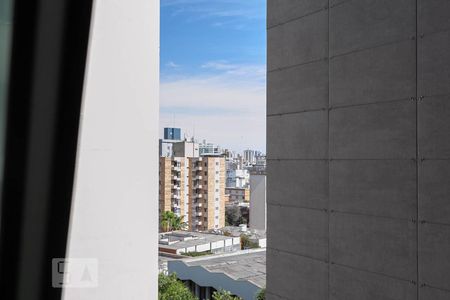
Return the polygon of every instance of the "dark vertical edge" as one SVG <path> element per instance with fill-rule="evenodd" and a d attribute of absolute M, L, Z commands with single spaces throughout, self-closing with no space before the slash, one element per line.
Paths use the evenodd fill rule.
<path fill-rule="evenodd" d="M 65 257 L 76 159 L 79 119 L 83 92 L 84 78 L 92 8 L 92 0 L 15 0 L 11 63 L 6 134 L 4 187 L 2 191 L 3 206 L 1 220 L 0 253 L 0 284 L 2 295 L 8 300 L 23 299 L 57 300 L 61 298 L 61 289 L 52 287 L 52 259 Z M 46 66 L 59 76 L 44 80 L 39 80 L 48 72 L 41 66 Z M 45 166 L 42 175 L 48 177 L 43 180 L 38 180 L 36 173 L 36 166 Z M 36 262 L 32 273 L 26 274 L 26 261 Z M 48 30 L 50 24 L 55 24 L 59 27 L 57 36 L 50 36 L 53 30 Z M 36 195 L 32 194 L 39 182 L 47 185 L 37 190 L 46 192 Z M 34 236 L 30 226 L 38 225 L 42 235 Z M 48 161 L 36 163 L 35 159 L 43 155 L 50 158 Z M 30 208 L 40 203 L 40 210 L 30 214 Z M 52 126 L 50 132 L 43 131 L 50 123 Z M 26 247 L 31 243 L 35 248 Z"/>
<path fill-rule="evenodd" d="M 331 36 L 330 27 L 330 15 L 331 11 L 330 0 L 328 0 L 327 8 L 328 10 L 328 38 L 327 51 L 328 73 L 328 100 L 327 119 L 328 149 L 328 158 L 327 162 L 328 168 L 328 192 L 327 190 L 328 202 L 327 210 L 328 220 L 328 299 L 331 299 L 332 290 L 331 285 L 331 257 L 330 253 L 331 233 L 331 192 L 330 194 L 331 186 L 330 188 L 331 180 L 330 176 L 331 162 L 331 151 L 330 120 L 331 101 L 330 80 L 330 70 L 331 66 L 330 55 L 330 34 Z"/>
<path fill-rule="evenodd" d="M 0 233 L 0 289 L 5 299 L 14 299 L 18 280 L 18 270 L 17 266 L 18 256 L 18 250 L 21 246 L 20 238 L 21 234 L 25 189 L 26 167 L 27 163 L 26 159 L 27 149 L 29 145 L 29 129 L 31 110 L 31 91 L 33 80 L 32 76 L 33 70 L 33 55 L 35 47 L 38 0 L 14 0 L 13 21 L 11 44 L 11 50 L 6 121 L 4 157 L 4 170 L 2 194 L 2 201 Z"/>
<path fill-rule="evenodd" d="M 62 47 L 63 57 L 63 62 L 61 66 L 61 74 L 64 74 L 59 95 L 59 112 L 56 127 L 57 128 L 55 145 L 57 149 L 54 156 L 55 161 L 52 180 L 53 184 L 52 188 L 53 192 L 50 204 L 50 216 L 48 227 L 50 229 L 47 238 L 45 253 L 46 265 L 45 280 L 49 285 L 52 281 L 51 258 L 65 257 L 70 218 L 78 141 L 78 133 L 83 92 L 89 38 L 93 0 L 70 0 L 67 6 L 67 17 L 65 21 L 66 28 Z M 61 290 L 52 288 L 48 285 L 44 292 L 41 299 L 61 299 Z"/>
<path fill-rule="evenodd" d="M 419 209 L 419 173 L 420 175 L 419 169 L 421 161 L 419 150 L 419 106 L 418 83 L 418 21 L 418 14 L 419 16 L 418 7 L 418 0 L 416 0 L 415 3 L 415 16 L 416 22 L 415 35 L 416 47 L 415 51 L 416 57 L 415 61 L 416 65 L 415 67 L 416 71 L 416 92 L 415 96 L 416 112 L 416 149 L 416 288 L 417 300 L 421 299 L 420 298 L 419 265 L 419 249 L 420 251 L 419 243 L 419 239 L 420 235 L 419 230 L 420 230 Z"/>

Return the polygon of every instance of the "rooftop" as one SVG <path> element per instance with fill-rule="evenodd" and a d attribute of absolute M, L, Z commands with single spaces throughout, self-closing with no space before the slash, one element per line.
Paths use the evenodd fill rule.
<path fill-rule="evenodd" d="M 221 234 L 209 233 L 192 232 L 184 231 L 173 231 L 175 232 L 164 233 L 160 234 L 159 242 L 160 246 L 163 246 L 164 248 L 177 250 L 178 249 L 187 248 L 207 243 L 210 243 L 232 239 L 234 237 L 226 236 Z"/>
<path fill-rule="evenodd" d="M 253 250 L 244 250 L 228 254 L 214 255 L 197 258 L 183 259 L 183 263 L 189 267 L 199 266 L 212 273 L 223 273 L 235 280 L 244 280 L 252 283 L 261 288 L 265 287 L 266 283 L 266 253 L 265 249 L 255 249 Z"/>

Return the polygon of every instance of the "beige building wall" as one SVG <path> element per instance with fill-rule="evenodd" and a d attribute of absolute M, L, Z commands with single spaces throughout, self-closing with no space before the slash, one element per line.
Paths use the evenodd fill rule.
<path fill-rule="evenodd" d="M 172 186 L 170 178 L 171 172 L 171 158 L 161 157 L 159 164 L 159 179 L 160 177 L 159 186 L 159 212 L 160 214 L 165 211 L 171 211 L 171 190 Z"/>
<path fill-rule="evenodd" d="M 190 178 L 191 182 L 190 186 L 191 196 L 190 201 L 192 205 L 189 206 L 191 210 L 190 215 L 190 230 L 206 231 L 206 230 L 222 228 L 225 224 L 225 159 L 222 157 L 203 157 L 199 158 L 189 158 L 190 162 L 191 174 Z"/>
<path fill-rule="evenodd" d="M 185 193 L 186 185 L 186 180 L 185 172 L 187 172 L 186 163 L 187 159 L 182 157 L 160 157 L 159 171 L 160 173 L 159 200 L 159 212 L 160 214 L 165 211 L 171 211 L 179 216 L 183 217 L 185 222 L 190 221 L 186 216 L 186 210 L 185 203 L 189 198 L 188 194 Z"/>

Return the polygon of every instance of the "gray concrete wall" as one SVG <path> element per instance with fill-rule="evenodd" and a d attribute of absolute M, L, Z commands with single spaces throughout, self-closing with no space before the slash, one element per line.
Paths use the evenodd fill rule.
<path fill-rule="evenodd" d="M 268 0 L 268 89 L 267 124 L 268 158 L 268 230 L 267 289 L 268 299 L 316 300 L 327 299 L 343 300 L 418 299 L 423 300 L 450 299 L 450 0 Z"/>

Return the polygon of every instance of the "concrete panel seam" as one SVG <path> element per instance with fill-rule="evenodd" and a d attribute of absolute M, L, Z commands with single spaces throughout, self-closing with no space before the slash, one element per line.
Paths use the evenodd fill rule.
<path fill-rule="evenodd" d="M 306 14 L 302 15 L 298 17 L 293 18 L 267 27 L 267 30 L 281 26 L 289 23 L 295 21 L 302 19 L 302 18 L 310 16 L 318 13 L 323 11 L 327 9 L 327 7 L 326 7 L 319 9 Z"/>
<path fill-rule="evenodd" d="M 411 284 L 415 285 L 418 283 L 414 280 L 412 280 L 398 277 L 383 273 L 377 272 L 372 271 L 355 267 L 354 266 L 346 265 L 338 263 L 332 261 L 330 262 L 332 265 L 336 265 L 338 266 L 355 270 L 368 273 L 377 275 L 385 277 L 402 281 L 407 282 Z"/>
<path fill-rule="evenodd" d="M 418 101 L 418 99 L 416 97 L 412 96 L 406 96 L 406 97 L 395 99 L 394 99 L 379 101 L 365 103 L 355 104 L 342 105 L 330 106 L 329 110 L 343 109 L 348 108 L 363 106 L 373 105 L 380 104 L 390 104 L 399 102 L 410 101 Z"/>
<path fill-rule="evenodd" d="M 416 161 L 416 159 L 414 158 L 332 158 L 328 159 L 324 158 L 275 158 L 269 157 L 271 158 L 267 158 L 267 161 Z M 428 160 L 450 160 L 449 158 L 425 158 Z"/>
<path fill-rule="evenodd" d="M 341 2 L 333 3 L 335 4 L 330 4 L 330 8 L 334 8 L 339 6 L 348 2 L 352 1 L 354 0 L 342 0 Z"/>
<path fill-rule="evenodd" d="M 448 32 L 450 31 L 450 28 L 447 28 L 439 30 L 431 32 L 424 33 L 426 32 L 422 32 L 419 34 L 419 38 L 423 39 L 423 38 L 431 36 L 437 34 Z"/>
<path fill-rule="evenodd" d="M 328 106 L 327 117 L 328 121 L 327 124 L 328 146 L 328 169 L 327 186 L 328 188 L 327 193 L 328 197 L 327 206 L 328 233 L 328 267 L 327 265 L 328 272 L 327 276 L 328 290 L 328 299 L 330 299 L 332 293 L 331 282 L 331 266 L 330 262 L 331 258 L 331 204 L 331 163 L 331 155 L 332 151 L 331 142 L 330 118 L 331 104 L 331 67 L 330 48 L 331 34 L 330 25 L 331 13 L 330 15 L 331 8 L 328 11 L 328 43 L 327 47 L 328 65 Z M 328 0 L 328 6 L 330 6 L 330 1 L 332 0 Z"/>
<path fill-rule="evenodd" d="M 348 52 L 342 53 L 337 54 L 333 56 L 330 56 L 330 61 L 336 58 L 337 58 L 353 54 L 355 53 L 367 51 L 375 49 L 402 43 L 408 41 L 412 40 L 416 40 L 416 37 L 414 36 L 394 41 L 392 41 L 376 45 L 371 47 L 367 47 L 353 50 Z"/>
<path fill-rule="evenodd" d="M 432 100 L 437 98 L 446 97 L 450 96 L 450 94 L 448 93 L 444 94 L 425 94 L 420 96 L 419 99 L 422 101 L 432 101 Z"/>
<path fill-rule="evenodd" d="M 313 257 L 305 255 L 298 253 L 293 252 L 279 249 L 272 247 L 267 247 L 267 249 L 271 250 L 276 252 L 289 254 L 291 255 L 300 257 L 308 259 L 315 261 L 321 262 L 327 264 L 328 262 L 328 260 L 323 260 Z"/>
<path fill-rule="evenodd" d="M 397 220 L 410 222 L 414 224 L 418 221 L 417 220 L 415 217 L 407 218 L 398 218 L 390 216 L 381 215 L 369 214 L 360 212 L 344 211 L 332 209 L 329 209 L 330 213 L 332 214 L 336 213 L 336 214 L 355 215 L 360 216 L 364 216 L 376 218 L 380 218 L 393 220 Z"/>
<path fill-rule="evenodd" d="M 324 58 L 320 58 L 318 59 L 317 59 L 309 61 L 296 64 L 280 67 L 272 69 L 267 71 L 267 73 L 270 73 L 285 70 L 301 66 L 315 63 L 326 60 L 328 59 Z"/>
<path fill-rule="evenodd" d="M 275 158 L 269 157 L 265 160 L 270 161 L 328 161 L 328 159 L 320 158 Z"/>
<path fill-rule="evenodd" d="M 317 109 L 309 109 L 297 111 L 289 112 L 279 113 L 267 114 L 267 117 L 274 117 L 286 115 L 297 114 L 305 113 L 309 112 L 324 111 L 328 109 L 326 108 L 319 108 Z"/>
<path fill-rule="evenodd" d="M 434 289 L 442 291 L 449 292 L 450 294 L 450 290 L 434 286 L 428 284 L 423 282 L 422 281 L 419 285 L 419 288 L 427 288 Z"/>
<path fill-rule="evenodd" d="M 267 205 L 269 206 L 282 207 L 290 208 L 288 207 L 294 208 L 310 210 L 326 212 L 328 212 L 328 209 L 316 208 L 311 207 L 301 206 L 294 205 L 284 204 L 273 202 L 267 201 Z"/>
<path fill-rule="evenodd" d="M 439 226 L 450 227 L 450 224 L 448 223 L 446 223 L 431 221 L 423 219 L 419 219 L 419 224 L 424 225 L 428 224 L 435 225 Z"/>

